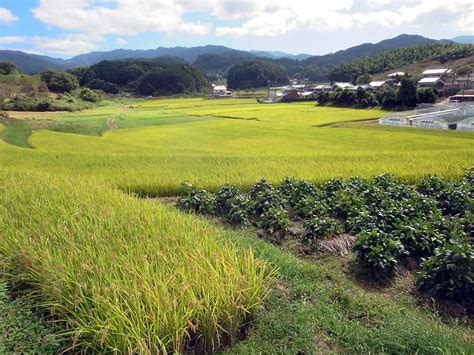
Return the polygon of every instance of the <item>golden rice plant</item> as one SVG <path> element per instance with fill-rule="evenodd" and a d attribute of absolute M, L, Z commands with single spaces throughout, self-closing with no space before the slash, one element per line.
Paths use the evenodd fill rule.
<path fill-rule="evenodd" d="M 268 293 L 271 278 L 269 266 L 256 258 L 250 249 L 242 250 L 223 238 L 218 230 L 196 217 L 181 214 L 158 204 L 138 200 L 111 189 L 104 185 L 71 178 L 67 179 L 46 175 L 0 172 L 0 258 L 6 260 L 9 280 L 29 286 L 32 293 L 51 314 L 53 318 L 63 323 L 59 336 L 69 340 L 71 350 L 134 353 L 155 353 L 182 352 L 191 348 L 199 350 L 212 350 L 234 340 L 240 328 L 251 319 Z"/>

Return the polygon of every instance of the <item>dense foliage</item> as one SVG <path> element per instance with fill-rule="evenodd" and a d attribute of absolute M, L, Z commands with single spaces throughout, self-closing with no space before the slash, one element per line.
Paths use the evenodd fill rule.
<path fill-rule="evenodd" d="M 412 77 L 405 76 L 400 79 L 400 86 L 379 90 L 371 91 L 360 88 L 356 91 L 352 90 L 338 90 L 330 92 L 324 90 L 318 94 L 317 100 L 320 105 L 330 105 L 344 107 L 364 108 L 371 107 L 380 106 L 385 109 L 406 109 L 415 107 L 418 103 L 435 103 L 438 97 L 437 91 L 432 88 L 423 88 L 417 89 L 416 83 Z"/>
<path fill-rule="evenodd" d="M 46 95 L 18 95 L 11 99 L 5 100 L 2 106 L 3 109 L 9 111 L 32 111 L 36 112 L 59 111 L 76 111 L 86 109 L 92 107 L 92 102 L 99 102 L 90 100 L 91 99 L 101 101 L 100 95 L 96 93 L 91 93 L 92 97 L 81 95 L 77 95 L 66 93 L 53 98 Z"/>
<path fill-rule="evenodd" d="M 234 215 L 240 208 L 241 222 L 234 220 L 233 225 L 252 223 L 267 234 L 281 240 L 290 226 L 302 220 L 305 230 L 298 235 L 302 242 L 313 250 L 318 248 L 319 242 L 345 232 L 358 237 L 354 247 L 357 262 L 377 275 L 392 276 L 397 268 L 409 258 L 423 264 L 418 281 L 419 288 L 436 296 L 448 297 L 458 300 L 472 292 L 473 267 L 474 184 L 473 169 L 469 169 L 462 181 L 451 181 L 432 176 L 425 177 L 415 186 L 404 184 L 387 174 L 375 177 L 373 181 L 355 178 L 349 180 L 333 179 L 318 187 L 308 181 L 288 178 L 279 187 L 275 187 L 264 179 L 259 180 L 248 196 L 232 185 L 225 186 L 215 195 L 188 185 L 178 204 L 184 210 L 211 214 L 217 201 L 216 214 L 225 217 L 230 211 L 229 202 L 239 196 L 240 204 L 232 204 Z"/>
<path fill-rule="evenodd" d="M 78 79 L 81 85 L 93 89 L 101 90 L 108 93 L 116 94 L 122 89 L 134 90 L 143 95 L 160 95 L 185 94 L 197 92 L 204 92 L 209 88 L 209 84 L 203 72 L 196 68 L 190 65 L 182 63 L 179 59 L 166 57 L 150 60 L 124 60 L 102 61 L 86 69 L 80 68 L 71 71 Z"/>
<path fill-rule="evenodd" d="M 71 92 L 79 87 L 79 82 L 75 76 L 67 72 L 58 72 L 50 70 L 45 70 L 41 75 L 41 81 L 45 83 L 51 92 L 60 93 Z"/>
<path fill-rule="evenodd" d="M 249 61 L 235 65 L 229 69 L 227 77 L 227 84 L 230 89 L 242 89 L 255 88 L 279 85 L 284 85 L 288 83 L 288 76 L 284 69 L 277 65 L 272 63 L 257 60 Z"/>
<path fill-rule="evenodd" d="M 379 55 L 355 60 L 337 65 L 332 68 L 329 74 L 329 79 L 335 81 L 355 81 L 360 75 L 367 74 L 374 74 L 401 67 L 410 64 L 435 60 L 442 62 L 467 57 L 474 54 L 474 45 L 452 44 L 424 44 L 417 46 L 395 49 Z"/>
<path fill-rule="evenodd" d="M 14 63 L 7 61 L 0 61 L 0 75 L 6 75 L 14 73 L 16 70 L 16 66 Z"/>

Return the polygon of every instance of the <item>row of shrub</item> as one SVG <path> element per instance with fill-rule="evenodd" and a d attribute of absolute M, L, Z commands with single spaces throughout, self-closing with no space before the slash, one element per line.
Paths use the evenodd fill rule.
<path fill-rule="evenodd" d="M 222 217 L 226 222 L 234 226 L 254 225 L 276 238 L 284 238 L 291 223 L 297 221 L 304 224 L 304 231 L 300 236 L 301 241 L 313 251 L 317 250 L 318 241 L 344 233 L 357 236 L 354 248 L 357 261 L 376 275 L 392 276 L 399 265 L 416 263 L 420 268 L 417 284 L 421 290 L 443 298 L 448 298 L 464 303 L 474 295 L 474 168 L 470 168 L 461 181 L 451 181 L 435 176 L 424 177 L 417 185 L 404 184 L 388 174 L 380 175 L 371 180 L 352 178 L 347 181 L 340 179 L 332 179 L 319 187 L 305 180 L 287 178 L 277 188 L 264 179 L 259 180 L 248 195 L 232 185 L 226 185 L 215 193 L 199 189 L 189 184 L 183 184 L 178 206 L 182 210 Z"/>

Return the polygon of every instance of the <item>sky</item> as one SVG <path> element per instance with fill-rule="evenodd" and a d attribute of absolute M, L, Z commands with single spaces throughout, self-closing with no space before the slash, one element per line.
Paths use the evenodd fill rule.
<path fill-rule="evenodd" d="M 182 46 L 188 47 L 210 44 L 222 45 L 243 50 L 278 50 L 290 53 L 324 54 L 368 42 L 374 43 L 403 33 L 417 34 L 436 39 L 447 39 L 460 35 L 474 35 L 474 0 L 468 0 L 296 0 L 279 1 L 271 0 L 40 0 L 0 0 L 0 49 L 12 49 L 64 58 L 97 50 L 110 50 L 118 48 L 135 49 Z"/>

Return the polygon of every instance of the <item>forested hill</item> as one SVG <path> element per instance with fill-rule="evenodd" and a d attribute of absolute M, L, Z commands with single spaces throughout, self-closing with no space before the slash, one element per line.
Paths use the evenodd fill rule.
<path fill-rule="evenodd" d="M 319 56 L 297 55 L 292 55 L 282 52 L 248 51 L 237 50 L 223 46 L 210 45 L 187 48 L 183 47 L 174 47 L 170 48 L 162 47 L 146 50 L 137 50 L 119 49 L 106 52 L 93 52 L 79 55 L 66 60 L 62 59 L 30 54 L 19 51 L 0 50 L 0 61 L 7 60 L 15 63 L 19 71 L 27 73 L 37 73 L 47 68 L 60 70 L 80 66 L 90 66 L 104 60 L 143 58 L 150 59 L 165 56 L 172 56 L 181 58 L 189 63 L 193 63 L 207 71 L 220 71 L 225 72 L 233 65 L 241 61 L 247 61 L 258 57 L 263 60 L 271 61 L 284 67 L 290 76 L 299 73 L 309 75 L 316 79 L 320 77 L 327 77 L 329 67 L 361 57 L 377 55 L 389 50 L 414 45 L 440 43 L 439 41 L 415 35 L 401 35 L 394 38 L 385 40 L 375 44 L 366 43 L 333 53 Z M 303 67 L 307 73 L 302 72 Z"/>
<path fill-rule="evenodd" d="M 329 79 L 335 81 L 353 81 L 359 76 L 366 73 L 371 74 L 380 73 L 391 69 L 395 69 L 410 64 L 421 63 L 436 60 L 442 63 L 451 60 L 468 57 L 474 55 L 474 45 L 470 44 L 452 44 L 429 44 L 397 49 L 375 56 L 357 59 L 352 61 L 334 66 L 329 73 Z"/>

